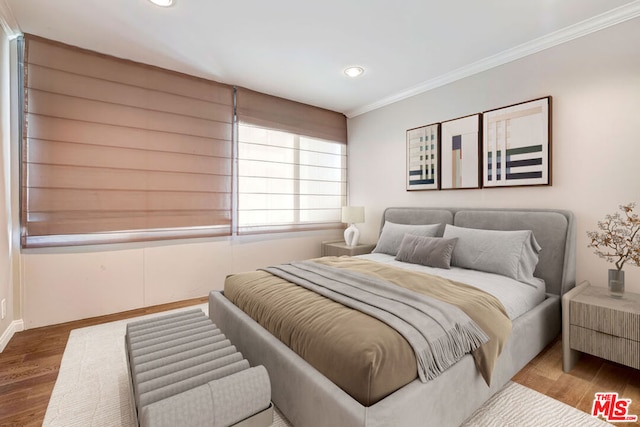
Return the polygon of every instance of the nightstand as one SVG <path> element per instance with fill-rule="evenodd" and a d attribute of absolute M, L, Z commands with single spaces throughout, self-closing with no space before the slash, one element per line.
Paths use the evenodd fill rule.
<path fill-rule="evenodd" d="M 624 297 L 619 299 L 609 297 L 608 288 L 591 286 L 588 282 L 583 282 L 564 295 L 562 300 L 563 316 L 563 369 L 566 373 L 571 370 L 582 352 L 625 365 L 633 368 L 640 369 L 640 294 L 625 292 Z"/>
<path fill-rule="evenodd" d="M 374 249 L 376 245 L 374 244 L 361 244 L 354 246 L 347 246 L 344 241 L 327 241 L 322 243 L 322 256 L 340 256 L 345 255 L 352 256 L 366 254 L 370 253 Z"/>

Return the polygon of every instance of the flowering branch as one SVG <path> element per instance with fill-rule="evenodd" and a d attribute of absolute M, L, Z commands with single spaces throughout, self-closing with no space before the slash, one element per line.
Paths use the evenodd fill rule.
<path fill-rule="evenodd" d="M 640 266 L 640 217 L 632 211 L 637 203 L 630 203 L 626 205 L 620 205 L 619 207 L 623 214 L 617 213 L 613 215 L 606 215 L 604 221 L 598 221 L 598 227 L 601 231 L 587 232 L 587 236 L 592 240 L 588 246 L 594 248 L 594 252 L 601 258 L 605 258 L 609 262 L 615 263 L 618 270 L 621 270 L 627 261 L 630 265 Z"/>

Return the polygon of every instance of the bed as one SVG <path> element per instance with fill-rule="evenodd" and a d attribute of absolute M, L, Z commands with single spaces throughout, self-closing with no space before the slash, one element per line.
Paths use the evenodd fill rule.
<path fill-rule="evenodd" d="M 541 288 L 534 292 L 534 302 L 524 306 L 504 301 L 511 321 L 511 331 L 490 375 L 490 386 L 478 370 L 473 355 L 467 354 L 436 377 L 425 382 L 417 378 L 384 397 L 369 404 L 353 397 L 321 373 L 226 298 L 223 292 L 215 291 L 209 295 L 210 316 L 251 363 L 265 365 L 270 375 L 272 386 L 272 399 L 294 426 L 424 426 L 428 425 L 449 426 L 459 425 L 507 382 L 557 336 L 560 330 L 560 297 L 575 285 L 575 227 L 573 214 L 562 210 L 524 210 L 433 208 L 387 208 L 383 214 L 381 232 L 387 223 L 413 225 L 437 225 L 436 236 L 441 237 L 453 229 L 476 230 L 530 230 L 541 248 L 533 276 L 541 283 Z M 397 264 L 396 258 L 382 253 L 375 253 L 361 258 L 378 263 Z M 456 280 L 468 273 L 461 269 L 452 268 L 451 272 Z"/>

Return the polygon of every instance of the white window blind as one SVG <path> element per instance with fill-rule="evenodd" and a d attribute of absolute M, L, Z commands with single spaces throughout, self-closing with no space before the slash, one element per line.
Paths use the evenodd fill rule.
<path fill-rule="evenodd" d="M 346 144 L 314 138 L 289 132 L 276 130 L 240 123 L 238 134 L 238 234 L 315 229 L 338 228 L 342 226 L 340 222 L 341 207 L 346 204 Z"/>
<path fill-rule="evenodd" d="M 237 87 L 236 98 L 236 109 L 238 122 L 238 193 L 237 214 L 239 234 L 314 229 L 341 228 L 341 207 L 346 204 L 346 182 L 347 170 L 346 149 L 347 139 L 346 118 L 343 114 Z"/>

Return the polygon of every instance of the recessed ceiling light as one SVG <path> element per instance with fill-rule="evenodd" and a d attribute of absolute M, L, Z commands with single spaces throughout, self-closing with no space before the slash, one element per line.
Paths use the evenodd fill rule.
<path fill-rule="evenodd" d="M 148 0 L 155 4 L 162 7 L 168 7 L 172 5 L 174 1 L 175 0 Z"/>
<path fill-rule="evenodd" d="M 357 77 L 363 74 L 364 73 L 364 69 L 363 68 L 358 66 L 353 66 L 355 67 L 350 67 L 345 69 L 344 72 L 347 76 L 352 77 Z"/>

